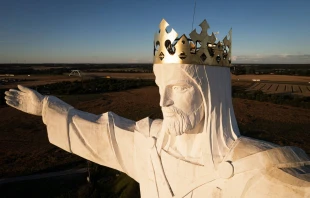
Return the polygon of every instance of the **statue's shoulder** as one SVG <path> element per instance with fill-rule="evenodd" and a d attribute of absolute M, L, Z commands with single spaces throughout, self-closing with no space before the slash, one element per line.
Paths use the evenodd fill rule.
<path fill-rule="evenodd" d="M 254 194 L 257 197 L 274 197 L 278 198 L 283 197 L 296 197 L 301 198 L 310 196 L 310 178 L 309 173 L 301 173 L 306 166 L 298 167 L 299 173 L 295 173 L 289 172 L 280 168 L 271 168 L 267 171 L 263 172 L 260 172 L 249 180 L 247 182 L 243 192 L 243 197 L 253 197 Z"/>
<path fill-rule="evenodd" d="M 153 120 L 148 117 L 145 118 L 136 122 L 136 125 L 135 132 L 141 133 L 146 137 L 157 137 L 157 135 L 160 131 L 162 126 L 162 121 L 161 119 L 157 119 Z"/>
<path fill-rule="evenodd" d="M 260 152 L 241 159 L 239 165 L 238 160 L 233 164 L 237 174 L 240 173 L 246 174 L 252 171 L 255 173 L 246 183 L 247 188 L 244 193 L 244 197 L 251 197 L 254 193 L 261 195 L 262 197 L 267 195 L 271 197 L 310 197 L 310 160 L 307 154 L 300 148 L 290 146 L 278 147 Z"/>
<path fill-rule="evenodd" d="M 234 174 L 249 174 L 253 170 L 258 171 L 253 179 L 249 180 L 247 185 L 255 188 L 259 185 L 261 189 L 270 189 L 273 185 L 272 189 L 278 189 L 273 192 L 282 191 L 289 194 L 300 187 L 303 186 L 301 192 L 310 192 L 310 158 L 303 150 L 297 147 L 287 146 L 282 147 L 272 143 L 245 137 L 240 137 L 237 141 L 231 153 L 231 160 L 234 167 Z M 292 187 L 287 188 L 287 184 Z"/>
<path fill-rule="evenodd" d="M 230 153 L 230 159 L 233 161 L 244 158 L 251 155 L 265 151 L 271 149 L 278 147 L 280 146 L 269 142 L 268 142 L 247 137 L 243 136 L 242 136 L 237 139 L 235 144 Z"/>
<path fill-rule="evenodd" d="M 241 197 L 258 197 L 278 197 L 309 197 L 310 193 L 310 160 L 307 154 L 301 149 L 296 147 L 288 146 L 281 147 L 281 146 L 268 142 L 246 137 L 239 137 L 236 141 L 231 150 L 229 157 L 233 167 L 233 171 L 234 175 L 230 181 L 233 183 L 240 183 L 245 182 L 245 187 Z M 249 178 L 245 180 L 244 178 Z"/>

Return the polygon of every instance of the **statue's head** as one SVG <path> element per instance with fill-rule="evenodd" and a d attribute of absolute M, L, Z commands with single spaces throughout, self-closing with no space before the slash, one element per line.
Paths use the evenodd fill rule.
<path fill-rule="evenodd" d="M 212 160 L 214 164 L 219 163 L 224 157 L 240 134 L 238 128 L 234 114 L 231 96 L 230 68 L 231 64 L 231 46 L 232 32 L 221 41 L 217 42 L 214 34 L 209 35 L 207 32 L 209 25 L 205 20 L 200 24 L 201 30 L 199 34 L 194 30 L 187 36 L 183 34 L 180 38 L 173 28 L 169 33 L 166 29 L 169 24 L 163 19 L 159 26 L 159 32 L 156 33 L 154 39 L 154 63 L 153 68 L 156 79 L 156 83 L 159 87 L 160 95 L 160 105 L 164 116 L 163 127 L 163 133 L 168 131 L 172 135 L 180 135 L 188 133 L 196 133 L 195 136 L 199 140 L 203 141 L 203 150 L 206 161 Z M 200 129 L 196 129 L 199 125 Z"/>
<path fill-rule="evenodd" d="M 165 65 L 154 65 L 154 73 L 156 77 L 155 81 L 159 88 L 160 98 L 160 106 L 162 110 L 164 121 L 171 135 L 180 135 L 191 130 L 200 122 L 201 122 L 204 116 L 204 108 L 203 99 L 199 88 L 194 79 L 185 72 L 180 65 L 175 65 L 168 67 L 163 66 Z"/>

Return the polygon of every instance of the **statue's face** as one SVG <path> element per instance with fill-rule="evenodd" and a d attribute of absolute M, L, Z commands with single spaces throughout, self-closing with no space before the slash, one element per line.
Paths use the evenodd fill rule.
<path fill-rule="evenodd" d="M 200 92 L 196 85 L 191 77 L 186 74 L 179 66 L 175 65 L 170 66 L 158 65 L 154 65 L 154 73 L 156 77 L 155 81 L 159 88 L 160 98 L 160 105 L 162 109 L 164 119 L 164 123 L 168 128 L 171 135 L 180 135 L 186 132 L 191 130 L 203 119 L 204 115 L 204 111 L 203 100 Z"/>

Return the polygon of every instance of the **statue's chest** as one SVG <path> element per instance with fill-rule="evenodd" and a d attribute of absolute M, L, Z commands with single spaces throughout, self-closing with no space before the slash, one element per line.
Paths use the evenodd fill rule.
<path fill-rule="evenodd" d="M 188 187 L 192 186 L 192 182 L 196 181 L 200 177 L 204 176 L 208 173 L 203 166 L 196 165 L 179 159 L 170 155 L 163 150 L 161 150 L 161 156 L 158 155 L 156 147 L 156 139 L 151 136 L 157 133 L 152 133 L 151 130 L 149 119 L 144 119 L 138 122 L 137 127 L 134 133 L 134 151 L 135 175 L 140 185 L 141 198 L 157 198 L 162 197 L 166 198 L 173 197 L 173 194 L 180 194 L 185 188 L 185 191 L 189 190 L 190 193 L 182 197 L 196 197 Z M 152 127 L 153 130 L 156 127 Z"/>
<path fill-rule="evenodd" d="M 206 175 L 206 169 L 202 166 L 193 164 L 176 158 L 172 156 L 163 150 L 161 152 L 161 157 L 156 158 L 157 151 L 155 155 L 154 153 L 157 149 L 153 149 L 155 144 L 154 139 L 150 137 L 146 137 L 142 134 L 137 132 L 135 135 L 135 151 L 134 158 L 135 156 L 136 175 L 139 180 L 140 185 L 141 197 L 171 197 L 168 191 L 171 189 L 173 193 L 177 193 L 183 189 L 187 187 L 200 177 Z M 185 196 L 186 197 L 192 197 L 192 192 Z"/>
<path fill-rule="evenodd" d="M 183 191 L 183 190 L 197 181 L 198 179 L 207 175 L 207 171 L 205 167 L 203 166 L 184 161 L 173 156 L 167 153 L 166 151 L 162 150 L 161 153 L 161 158 L 164 171 L 171 187 L 176 194 L 178 194 L 178 192 Z"/>

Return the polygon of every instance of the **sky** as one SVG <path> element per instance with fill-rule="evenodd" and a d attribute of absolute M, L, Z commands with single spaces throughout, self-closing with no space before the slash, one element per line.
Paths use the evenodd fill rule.
<path fill-rule="evenodd" d="M 179 35 L 188 34 L 192 31 L 192 26 L 195 0 L 101 0 L 30 0 L 26 1 L 18 0 L 0 0 L 0 63 L 153 63 L 153 45 L 154 35 L 158 30 L 159 23 L 164 18 Z M 199 24 L 206 18 L 210 26 L 209 33 L 219 31 L 218 39 L 223 39 L 232 27 L 232 49 L 233 63 L 310 63 L 310 0 L 304 0 L 224 0 L 218 1 L 196 0 L 196 7 L 193 28 L 200 32 Z"/>

